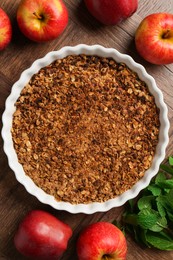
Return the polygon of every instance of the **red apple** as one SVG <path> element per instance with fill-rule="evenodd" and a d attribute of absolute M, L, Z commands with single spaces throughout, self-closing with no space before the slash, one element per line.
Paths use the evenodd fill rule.
<path fill-rule="evenodd" d="M 65 250 L 66 250 L 69 238 L 72 236 L 72 231 L 70 227 L 49 213 L 44 211 L 38 210 L 33 210 L 27 214 L 19 226 L 14 238 L 14 242 L 15 246 L 20 253 L 26 256 L 30 257 L 34 257 L 34 259 L 41 259 L 48 260 L 59 259 Z"/>
<path fill-rule="evenodd" d="M 65 29 L 67 25 L 68 21 L 68 12 L 66 7 L 62 0 L 22 0 L 19 5 L 17 12 L 17 20 L 19 27 L 23 34 L 31 40 L 38 42 L 42 42 L 52 40 L 58 37 Z"/>
<path fill-rule="evenodd" d="M 140 55 L 146 60 L 151 63 L 161 65 L 166 64 L 173 63 L 173 14 L 165 13 L 154 13 L 156 14 L 151 14 L 142 20 L 142 21 L 137 29 L 135 36 L 135 40 L 136 48 Z"/>
<path fill-rule="evenodd" d="M 0 50 L 2 50 L 7 47 L 7 46 L 10 42 L 12 37 L 12 28 L 10 20 L 7 14 L 0 8 Z"/>
<path fill-rule="evenodd" d="M 137 10 L 138 4 L 138 0 L 110 0 L 112 1 L 104 0 L 84 0 L 87 7 L 90 13 L 98 20 L 102 23 L 106 25 L 115 25 L 125 19 L 129 17 Z"/>
<path fill-rule="evenodd" d="M 77 252 L 79 260 L 125 260 L 126 258 L 127 250 L 127 246 L 125 237 L 121 230 L 119 229 L 114 225 L 108 222 L 99 222 L 92 224 L 85 228 L 80 235 L 77 242 Z"/>

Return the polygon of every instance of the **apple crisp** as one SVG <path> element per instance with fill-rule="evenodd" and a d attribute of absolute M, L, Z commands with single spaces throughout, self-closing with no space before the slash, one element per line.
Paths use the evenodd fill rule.
<path fill-rule="evenodd" d="M 146 83 L 139 79 L 138 75 L 124 64 L 115 62 L 112 58 L 84 55 L 70 55 L 62 59 L 57 60 L 42 69 L 31 78 L 29 82 L 23 89 L 15 105 L 16 110 L 13 116 L 12 133 L 14 145 L 19 161 L 22 165 L 25 172 L 35 183 L 47 193 L 54 196 L 56 200 L 73 203 L 71 204 L 98 202 L 103 202 L 113 198 L 129 189 L 144 176 L 145 171 L 151 166 L 152 161 L 158 141 L 160 123 L 159 118 L 159 110 L 156 106 L 154 98 L 149 91 Z"/>

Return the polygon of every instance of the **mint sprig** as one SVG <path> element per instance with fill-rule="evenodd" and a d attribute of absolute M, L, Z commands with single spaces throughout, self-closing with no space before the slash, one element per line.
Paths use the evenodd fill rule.
<path fill-rule="evenodd" d="M 153 247 L 162 250 L 173 250 L 173 157 L 171 156 L 166 164 L 161 164 L 160 169 L 156 177 L 152 179 L 150 185 L 141 192 L 137 199 L 133 199 L 128 202 L 127 207 L 123 215 L 122 220 L 123 230 L 131 233 L 137 242 L 143 244 L 148 247 L 153 248 Z"/>

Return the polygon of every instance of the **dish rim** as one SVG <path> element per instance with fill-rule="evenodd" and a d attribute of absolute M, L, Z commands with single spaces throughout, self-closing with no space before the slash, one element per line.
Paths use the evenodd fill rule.
<path fill-rule="evenodd" d="M 140 64 L 134 61 L 131 56 L 121 53 L 113 48 L 107 48 L 100 45 L 92 45 L 81 44 L 74 46 L 66 46 L 56 51 L 49 52 L 43 57 L 34 61 L 30 67 L 22 72 L 18 81 L 13 84 L 10 95 L 6 99 L 4 112 L 2 116 L 2 122 L 3 124 L 1 133 L 4 143 L 3 147 L 7 157 L 9 166 L 13 171 L 18 182 L 22 184 L 29 193 L 37 198 L 42 203 L 49 205 L 58 210 L 64 210 L 74 214 L 79 213 L 92 214 L 96 212 L 105 212 L 115 207 L 121 206 L 130 199 L 135 198 L 141 190 L 148 186 L 151 180 L 158 172 L 160 164 L 165 159 L 165 153 L 169 140 L 169 129 L 168 110 L 163 98 L 163 95 L 161 91 L 157 86 L 153 77 L 147 73 L 146 69 Z M 122 194 L 114 198 L 104 202 L 95 202 L 87 204 L 72 204 L 68 202 L 58 201 L 52 196 L 46 193 L 33 182 L 31 178 L 26 175 L 21 164 L 18 162 L 17 155 L 13 146 L 13 142 L 11 132 L 13 114 L 15 110 L 15 102 L 19 96 L 22 89 L 28 82 L 32 75 L 38 72 L 41 68 L 46 66 L 53 62 L 54 60 L 62 58 L 72 54 L 79 55 L 79 54 L 96 55 L 103 57 L 111 57 L 117 62 L 123 62 L 131 69 L 136 72 L 141 80 L 145 81 L 152 95 L 154 96 L 156 105 L 160 110 L 159 118 L 160 122 L 159 141 L 156 148 L 156 152 L 153 159 L 151 167 L 146 171 L 144 177 L 137 182 L 133 187 Z"/>

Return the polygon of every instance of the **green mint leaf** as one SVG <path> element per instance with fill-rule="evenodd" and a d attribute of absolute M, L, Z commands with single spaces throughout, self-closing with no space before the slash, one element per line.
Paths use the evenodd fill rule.
<path fill-rule="evenodd" d="M 167 202 L 170 207 L 170 208 L 173 213 L 173 190 L 172 188 L 166 196 Z"/>
<path fill-rule="evenodd" d="M 152 201 L 154 198 L 154 196 L 145 196 L 141 198 L 140 198 L 137 203 L 137 205 L 139 209 L 140 210 L 147 209 L 151 209 L 152 207 Z"/>
<path fill-rule="evenodd" d="M 164 189 L 173 189 L 173 179 L 170 179 L 166 180 L 159 182 L 158 183 L 159 186 Z"/>
<path fill-rule="evenodd" d="M 145 232 L 138 227 L 129 226 L 130 233 L 131 233 L 135 240 L 137 242 L 141 244 L 143 242 L 141 233 Z"/>
<path fill-rule="evenodd" d="M 169 193 L 170 191 L 170 189 L 166 188 L 163 189 L 164 193 Z"/>
<path fill-rule="evenodd" d="M 162 164 L 158 173 L 156 177 L 151 180 L 150 185 L 141 192 L 136 199 L 131 200 L 127 205 L 129 206 L 124 215 L 124 226 L 126 231 L 130 232 L 138 243 L 144 244 L 148 247 L 153 247 L 157 248 L 161 250 L 173 250 L 173 156 L 170 156 L 167 165 Z"/>
<path fill-rule="evenodd" d="M 151 227 L 150 230 L 155 232 L 159 232 L 166 228 L 167 228 L 167 219 L 164 217 L 160 218 L 159 218 L 156 223 L 156 224 Z"/>
<path fill-rule="evenodd" d="M 138 218 L 137 214 L 127 214 L 129 213 L 123 215 L 123 222 L 127 224 L 134 225 L 132 226 L 137 226 L 138 224 Z"/>
<path fill-rule="evenodd" d="M 169 165 L 172 166 L 173 166 L 173 157 L 171 155 L 168 160 L 169 160 Z"/>
<path fill-rule="evenodd" d="M 161 233 L 157 233 L 150 231 L 149 230 L 146 234 L 146 239 L 149 244 L 154 247 L 161 250 L 173 250 L 173 240 L 167 236 L 160 232 Z"/>
<path fill-rule="evenodd" d="M 166 216 L 166 212 L 164 208 L 160 202 L 156 200 L 156 203 L 157 209 L 161 217 L 165 217 Z"/>
<path fill-rule="evenodd" d="M 173 168 L 169 167 L 171 166 L 166 165 L 162 165 L 164 164 L 160 165 L 160 168 L 166 172 L 172 175 L 173 175 Z"/>
<path fill-rule="evenodd" d="M 160 203 L 167 213 L 169 213 L 167 212 L 173 213 L 173 203 L 171 193 L 172 195 L 172 189 L 170 194 L 169 192 L 167 195 L 161 195 L 156 199 L 158 203 Z"/>
<path fill-rule="evenodd" d="M 173 238 L 172 235 L 171 233 L 170 235 L 169 229 L 165 230 L 160 232 L 161 236 L 165 238 L 167 240 L 171 242 Z"/>
<path fill-rule="evenodd" d="M 161 188 L 154 184 L 150 185 L 149 185 L 147 189 L 154 195 L 152 196 L 159 196 L 161 193 Z"/>
<path fill-rule="evenodd" d="M 134 199 L 132 199 L 128 201 L 130 208 L 131 212 L 133 212 L 135 204 L 135 203 Z"/>
<path fill-rule="evenodd" d="M 154 211 L 156 210 L 148 209 L 145 209 L 141 210 L 138 214 L 138 220 L 137 218 L 138 224 L 139 226 L 144 229 L 149 229 L 153 227 L 157 222 L 159 220 L 159 216 L 158 212 Z"/>
<path fill-rule="evenodd" d="M 156 201 L 157 199 L 157 202 L 159 202 L 165 210 L 169 210 L 169 206 L 166 195 L 159 195 L 161 196 L 157 197 Z"/>
<path fill-rule="evenodd" d="M 173 213 L 172 213 L 168 211 L 167 210 L 167 214 L 170 221 L 173 222 Z"/>
<path fill-rule="evenodd" d="M 159 232 L 163 230 L 163 228 L 156 224 L 152 226 L 149 230 L 153 231 L 154 232 Z"/>
<path fill-rule="evenodd" d="M 138 227 L 130 225 L 126 225 L 126 229 L 132 236 L 136 242 L 140 244 L 144 244 L 148 247 L 150 247 L 150 246 L 147 241 L 145 235 L 147 231 L 147 229 L 141 229 L 138 225 Z"/>
<path fill-rule="evenodd" d="M 140 229 L 139 238 L 140 236 L 140 242 L 142 242 L 148 247 L 150 247 L 150 245 L 147 240 L 146 233 L 147 233 L 147 229 Z"/>
<path fill-rule="evenodd" d="M 156 175 L 155 182 L 157 185 L 158 183 L 163 181 L 166 180 L 166 175 L 162 172 L 161 171 Z"/>

